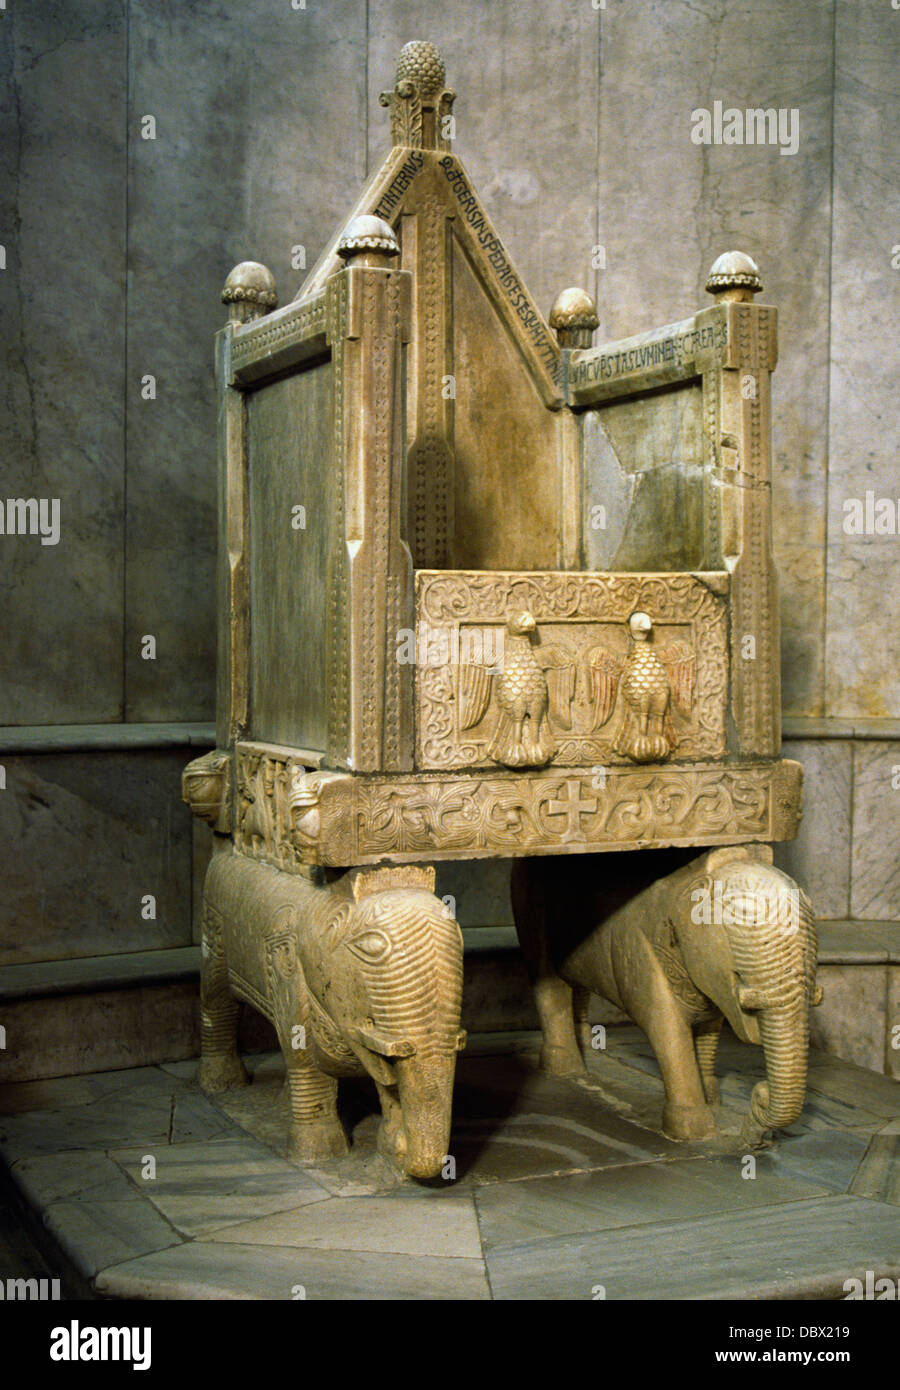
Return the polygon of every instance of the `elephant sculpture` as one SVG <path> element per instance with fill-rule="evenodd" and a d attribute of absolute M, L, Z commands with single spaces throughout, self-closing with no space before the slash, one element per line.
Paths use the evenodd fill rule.
<path fill-rule="evenodd" d="M 769 1131 L 791 1125 L 802 1112 L 806 1087 L 809 1007 L 822 999 L 815 986 L 816 932 L 810 901 L 789 878 L 773 866 L 771 849 L 760 844 L 705 851 L 657 850 L 590 857 L 518 860 L 513 868 L 512 893 L 517 931 L 534 990 L 543 1034 L 542 1066 L 560 1076 L 584 1071 L 581 1048 L 590 1041 L 585 1009 L 591 991 L 601 995 L 625 1011 L 648 1037 L 658 1060 L 665 1089 L 663 1129 L 674 1140 L 702 1139 L 717 1132 L 713 1111 L 720 1095 L 713 1068 L 723 1017 L 741 1040 L 762 1045 L 768 1078 L 755 1086 L 742 1137 L 751 1144 L 762 1142 Z"/>
<path fill-rule="evenodd" d="M 349 1145 L 336 1109 L 338 1077 L 367 1074 L 375 1081 L 382 1107 L 378 1149 L 410 1176 L 426 1179 L 439 1173 L 448 1149 L 456 1053 L 466 1040 L 459 1026 L 462 985 L 462 935 L 451 911 L 434 894 L 434 869 L 417 867 L 354 870 L 317 881 L 302 873 L 286 873 L 233 852 L 228 844 L 213 855 L 204 887 L 201 999 L 202 1008 L 200 1085 L 208 1092 L 222 1091 L 247 1080 L 235 1043 L 240 999 L 249 1002 L 273 1022 L 285 1060 L 291 1111 L 288 1154 L 296 1160 L 317 1160 L 345 1153 Z"/>

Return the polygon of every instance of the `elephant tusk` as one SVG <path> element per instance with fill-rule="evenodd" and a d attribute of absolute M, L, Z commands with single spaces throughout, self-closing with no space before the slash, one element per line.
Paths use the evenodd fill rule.
<path fill-rule="evenodd" d="M 742 1009 L 749 1011 L 757 1011 L 767 1007 L 770 1002 L 768 996 L 761 990 L 749 986 L 739 985 L 737 992 L 738 1002 Z"/>
<path fill-rule="evenodd" d="M 414 1044 L 407 1039 L 397 1038 L 388 1038 L 383 1034 L 370 1029 L 361 1028 L 353 1030 L 355 1039 L 370 1051 L 384 1057 L 408 1057 L 414 1055 L 416 1048 Z"/>

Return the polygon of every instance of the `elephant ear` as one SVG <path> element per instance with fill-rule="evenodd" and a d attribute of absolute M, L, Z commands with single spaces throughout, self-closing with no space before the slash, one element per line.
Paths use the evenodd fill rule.
<path fill-rule="evenodd" d="M 700 991 L 689 974 L 679 945 L 674 924 L 670 920 L 666 922 L 669 931 L 654 943 L 654 953 L 675 997 L 694 1018 L 717 1015 L 718 1011 L 708 998 Z"/>

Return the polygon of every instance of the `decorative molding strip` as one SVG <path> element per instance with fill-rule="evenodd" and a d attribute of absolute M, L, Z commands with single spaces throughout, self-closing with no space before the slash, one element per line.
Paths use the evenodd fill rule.
<path fill-rule="evenodd" d="M 235 329 L 231 349 L 232 384 L 246 385 L 297 364 L 306 358 L 319 355 L 325 350 L 328 324 L 325 290 L 321 290 L 310 298 L 294 302 L 281 309 Z"/>
<path fill-rule="evenodd" d="M 784 741 L 848 740 L 860 741 L 900 741 L 900 718 L 852 718 L 796 716 L 783 716 L 782 733 Z"/>
<path fill-rule="evenodd" d="M 121 989 L 168 985 L 194 980 L 200 973 L 200 947 L 192 945 L 179 947 L 88 957 L 12 964 L 0 967 L 0 1002 L 4 1003 Z"/>
<path fill-rule="evenodd" d="M 341 866 L 386 860 L 401 862 L 423 859 L 500 857 L 556 853 L 578 853 L 675 845 L 708 845 L 788 839 L 797 834 L 803 769 L 793 760 L 776 763 L 623 769 L 575 768 L 500 776 L 490 773 L 378 776 L 364 779 L 347 774 L 304 772 L 288 768 L 268 779 L 271 811 L 254 819 L 252 852 L 285 868 L 293 867 L 286 851 L 289 845 L 295 862 Z M 249 825 L 238 847 L 248 853 Z"/>
<path fill-rule="evenodd" d="M 0 728 L 0 754 L 50 753 L 198 747 L 211 749 L 215 744 L 215 723 L 111 723 L 67 725 L 13 726 Z"/>

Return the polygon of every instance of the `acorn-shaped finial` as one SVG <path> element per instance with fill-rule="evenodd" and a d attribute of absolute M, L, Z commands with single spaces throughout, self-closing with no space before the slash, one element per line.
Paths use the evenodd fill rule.
<path fill-rule="evenodd" d="M 444 60 L 435 45 L 428 41 L 416 40 L 407 43 L 402 49 L 398 58 L 395 81 L 395 87 L 399 88 L 400 84 L 405 81 L 415 83 L 422 101 L 433 100 L 445 87 L 446 76 Z"/>
<path fill-rule="evenodd" d="M 705 287 L 708 292 L 714 295 L 716 302 L 752 302 L 753 296 L 763 288 L 758 267 L 751 257 L 739 251 L 731 251 L 718 256 L 709 273 Z"/>
<path fill-rule="evenodd" d="M 338 255 L 346 262 L 364 266 L 389 267 L 391 259 L 399 255 L 400 248 L 393 229 L 386 221 L 373 215 L 361 215 L 351 220 L 340 239 L 337 250 Z"/>
<path fill-rule="evenodd" d="M 380 104 L 390 109 L 392 142 L 396 146 L 424 149 L 449 149 L 453 138 L 453 122 L 447 120 L 451 113 L 455 94 L 446 87 L 446 76 L 444 60 L 435 45 L 428 41 L 417 40 L 406 43 L 399 55 L 393 89 L 380 93 Z"/>
<path fill-rule="evenodd" d="M 557 296 L 550 313 L 550 325 L 556 332 L 560 346 L 564 348 L 590 348 L 593 333 L 599 322 L 594 301 L 588 293 L 578 287 L 571 287 L 564 290 Z"/>
<path fill-rule="evenodd" d="M 221 296 L 222 302 L 229 306 L 229 322 L 243 323 L 262 316 L 277 307 L 277 295 L 274 277 L 266 266 L 252 261 L 244 261 L 235 266 L 227 277 Z"/>

